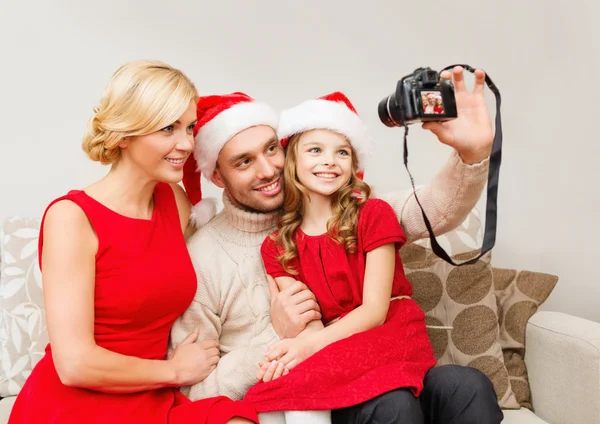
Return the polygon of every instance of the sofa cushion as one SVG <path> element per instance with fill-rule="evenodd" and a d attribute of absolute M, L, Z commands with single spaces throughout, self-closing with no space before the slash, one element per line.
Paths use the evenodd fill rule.
<path fill-rule="evenodd" d="M 445 233 L 435 238 L 438 243 L 447 253 L 450 257 L 458 254 L 470 252 L 481 248 L 483 237 L 483 230 L 480 217 L 480 213 L 477 209 L 473 209 L 459 226 L 452 231 Z M 431 243 L 429 238 L 414 241 L 414 244 L 430 249 Z"/>
<path fill-rule="evenodd" d="M 537 312 L 540 306 L 548 297 L 553 290 L 558 280 L 557 276 L 543 273 L 528 271 L 519 271 L 511 269 L 493 268 L 495 292 L 498 303 L 500 331 L 500 342 L 503 352 L 513 391 L 521 406 L 532 409 L 530 387 L 527 375 L 527 370 L 524 359 L 526 347 L 525 340 L 526 328 L 530 318 Z"/>
<path fill-rule="evenodd" d="M 435 255 L 431 250 L 415 244 L 402 247 L 401 252 L 406 274 L 413 287 L 413 296 L 425 313 L 429 336 L 433 346 L 438 365 L 455 364 L 474 367 L 486 374 L 493 384 L 501 407 L 505 409 L 516 409 L 520 407 L 512 391 L 499 340 L 498 310 L 494 290 L 490 251 L 473 264 L 461 266 L 453 266 Z M 478 250 L 452 256 L 454 261 L 459 263 L 477 255 Z"/>
<path fill-rule="evenodd" d="M 10 218 L 4 221 L 0 229 L 0 252 L 2 256 L 0 271 L 0 397 L 17 395 L 35 365 L 43 356 L 45 347 L 48 341 L 43 303 L 42 286 L 37 254 L 38 250 L 39 219 Z"/>

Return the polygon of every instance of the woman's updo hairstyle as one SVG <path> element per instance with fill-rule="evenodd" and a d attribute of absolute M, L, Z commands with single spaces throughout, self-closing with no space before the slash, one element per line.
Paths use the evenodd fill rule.
<path fill-rule="evenodd" d="M 125 64 L 116 71 L 106 88 L 98 107 L 94 108 L 94 114 L 89 120 L 82 144 L 82 148 L 91 159 L 106 164 L 116 164 L 121 158 L 120 142 L 127 137 L 145 135 L 159 130 L 177 121 L 188 108 L 191 102 L 198 102 L 198 93 L 193 83 L 180 71 L 160 61 L 139 60 Z"/>

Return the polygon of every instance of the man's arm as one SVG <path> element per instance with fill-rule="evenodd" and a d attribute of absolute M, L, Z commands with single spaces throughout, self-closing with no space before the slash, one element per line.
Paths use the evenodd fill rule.
<path fill-rule="evenodd" d="M 196 258 L 195 263 L 198 280 L 198 289 L 194 300 L 188 309 L 174 324 L 171 336 L 173 347 L 196 327 L 200 329 L 199 341 L 209 338 L 218 338 L 221 348 L 221 357 L 215 369 L 202 381 L 192 386 L 182 387 L 181 391 L 192 400 L 224 395 L 236 400 L 242 399 L 248 389 L 257 382 L 256 375 L 259 362 L 263 361 L 267 347 L 280 340 L 270 323 L 269 310 L 264 311 L 264 316 L 257 319 L 247 304 L 248 300 L 242 283 L 235 274 L 218 278 L 219 270 L 225 267 L 231 269 L 235 267 L 234 263 L 221 264 L 218 257 L 211 256 L 212 264 L 202 263 Z M 240 311 L 242 316 L 232 315 Z M 263 287 L 256 287 L 257 291 Z"/>
<path fill-rule="evenodd" d="M 458 153 L 454 151 L 444 166 L 436 175 L 430 185 L 417 190 L 417 195 L 430 222 L 436 237 L 454 229 L 461 224 L 478 202 L 487 181 L 489 162 L 488 158 L 476 164 L 465 164 Z M 425 226 L 421 210 L 416 200 L 412 190 L 402 190 L 381 196 L 382 199 L 386 201 L 392 206 L 407 237 L 406 244 L 429 236 Z"/>
<path fill-rule="evenodd" d="M 182 388 L 182 392 L 192 400 L 196 400 L 216 396 L 223 395 L 235 400 L 241 400 L 250 387 L 257 383 L 256 373 L 259 367 L 259 363 L 265 360 L 265 354 L 268 347 L 280 340 L 269 322 L 267 317 L 263 330 L 258 334 L 250 339 L 249 344 L 245 345 L 243 343 L 222 355 L 215 369 L 210 373 L 206 379 L 190 387 Z"/>

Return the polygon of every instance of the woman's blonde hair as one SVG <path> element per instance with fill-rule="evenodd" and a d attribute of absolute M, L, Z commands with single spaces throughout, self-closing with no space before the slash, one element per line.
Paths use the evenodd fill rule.
<path fill-rule="evenodd" d="M 130 62 L 122 66 L 115 72 L 106 88 L 99 105 L 94 110 L 94 115 L 90 118 L 82 144 L 82 148 L 91 159 L 106 164 L 113 164 L 119 161 L 121 157 L 120 143 L 125 137 L 149 134 L 175 122 L 188 108 L 191 102 L 197 103 L 198 97 L 197 89 L 187 76 L 180 71 L 160 61 L 139 60 Z"/>
<path fill-rule="evenodd" d="M 278 223 L 278 232 L 271 237 L 283 247 L 283 253 L 277 258 L 287 273 L 295 275 L 298 271 L 290 266 L 289 262 L 298 256 L 298 251 L 294 238 L 295 233 L 302 221 L 305 200 L 309 195 L 307 189 L 302 185 L 297 176 L 296 169 L 298 145 L 303 133 L 293 135 L 289 140 L 284 167 L 284 203 Z M 357 176 L 358 170 L 358 160 L 354 148 L 351 147 L 352 169 L 349 181 L 333 195 L 331 205 L 333 213 L 327 224 L 327 233 L 336 241 L 343 245 L 347 253 L 355 253 L 357 246 L 357 224 L 360 207 L 371 196 L 371 187 Z"/>

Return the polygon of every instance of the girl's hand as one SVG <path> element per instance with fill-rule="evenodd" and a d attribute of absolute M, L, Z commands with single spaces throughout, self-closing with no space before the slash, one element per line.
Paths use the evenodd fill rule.
<path fill-rule="evenodd" d="M 289 373 L 289 369 L 282 363 L 276 360 L 269 362 L 261 362 L 259 365 L 259 369 L 257 372 L 257 380 L 261 380 L 265 383 L 278 378 Z"/>
<path fill-rule="evenodd" d="M 309 340 L 309 338 L 295 338 L 293 339 L 286 339 L 276 344 L 269 347 L 265 355 L 267 361 L 277 360 L 282 363 L 290 370 L 319 350 L 315 343 Z"/>

